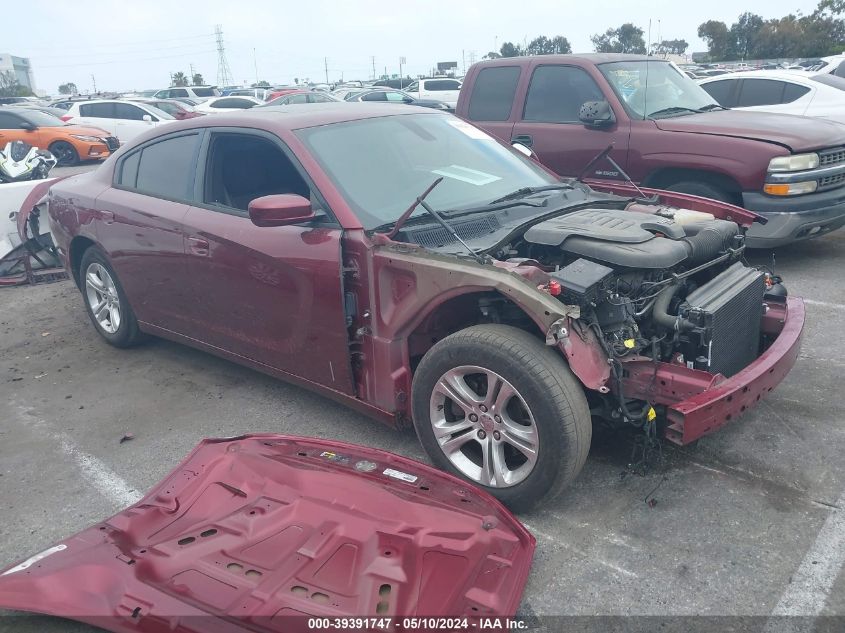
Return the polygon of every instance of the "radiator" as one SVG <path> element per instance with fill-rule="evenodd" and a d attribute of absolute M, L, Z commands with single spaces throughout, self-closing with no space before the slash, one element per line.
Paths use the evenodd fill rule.
<path fill-rule="evenodd" d="M 689 294 L 686 300 L 687 317 L 705 330 L 700 339 L 699 358 L 707 358 L 707 367 L 710 372 L 731 376 L 740 371 L 758 357 L 760 343 L 760 334 L 765 286 L 762 273 L 737 262 L 706 284 Z"/>

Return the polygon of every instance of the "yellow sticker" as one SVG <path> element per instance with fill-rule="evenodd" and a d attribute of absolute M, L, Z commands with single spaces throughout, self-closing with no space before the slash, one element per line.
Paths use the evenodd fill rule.
<path fill-rule="evenodd" d="M 649 422 L 654 420 L 657 417 L 655 409 L 652 407 L 650 407 L 647 414 L 647 419 Z"/>
<path fill-rule="evenodd" d="M 633 349 L 635 346 L 635 340 L 633 339 L 625 339 L 623 343 L 625 347 L 629 349 Z"/>

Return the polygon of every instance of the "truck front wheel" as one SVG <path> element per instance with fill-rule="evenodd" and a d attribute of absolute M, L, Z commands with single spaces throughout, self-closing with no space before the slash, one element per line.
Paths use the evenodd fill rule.
<path fill-rule="evenodd" d="M 684 181 L 665 187 L 666 190 L 680 193 L 684 193 L 725 202 L 732 202 L 730 195 L 718 187 L 708 183 L 692 181 Z"/>
<path fill-rule="evenodd" d="M 491 493 L 515 511 L 524 511 L 557 494 L 574 479 L 583 466 L 589 450 L 592 430 L 590 413 L 582 387 L 560 355 L 530 334 L 516 328 L 500 325 L 479 325 L 462 330 L 439 341 L 423 357 L 414 375 L 412 399 L 415 429 L 422 445 L 436 466 L 473 482 Z"/>

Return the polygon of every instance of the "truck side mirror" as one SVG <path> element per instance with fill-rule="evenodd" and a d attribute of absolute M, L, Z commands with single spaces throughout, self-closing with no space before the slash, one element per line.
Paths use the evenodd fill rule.
<path fill-rule="evenodd" d="M 579 119 L 585 126 L 598 128 L 611 126 L 615 121 L 615 117 L 607 101 L 590 101 L 584 103 L 581 107 L 579 113 Z"/>

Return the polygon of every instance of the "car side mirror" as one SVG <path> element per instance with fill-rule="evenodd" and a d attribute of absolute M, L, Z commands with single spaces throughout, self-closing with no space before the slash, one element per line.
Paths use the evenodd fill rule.
<path fill-rule="evenodd" d="M 36 125 L 30 122 L 25 121 L 20 123 L 20 128 L 27 131 L 33 131 L 37 129 Z"/>
<path fill-rule="evenodd" d="M 529 158 L 535 158 L 536 156 L 534 152 L 527 146 L 521 143 L 517 142 L 513 142 L 512 147 L 519 152 Z"/>
<path fill-rule="evenodd" d="M 143 115 L 142 120 L 148 123 L 151 123 L 152 121 L 152 116 L 148 114 L 144 114 L 146 115 Z"/>
<path fill-rule="evenodd" d="M 253 199 L 248 206 L 248 214 L 254 225 L 261 227 L 268 227 L 292 225 L 312 220 L 315 216 L 310 201 L 302 196 L 295 194 L 275 194 Z"/>
<path fill-rule="evenodd" d="M 585 126 L 598 128 L 611 126 L 615 121 L 615 117 L 607 101 L 590 101 L 584 103 L 581 107 L 579 113 L 579 119 Z"/>
<path fill-rule="evenodd" d="M 414 102 L 414 99 L 410 97 L 403 97 L 402 101 L 406 104 L 410 104 Z"/>

